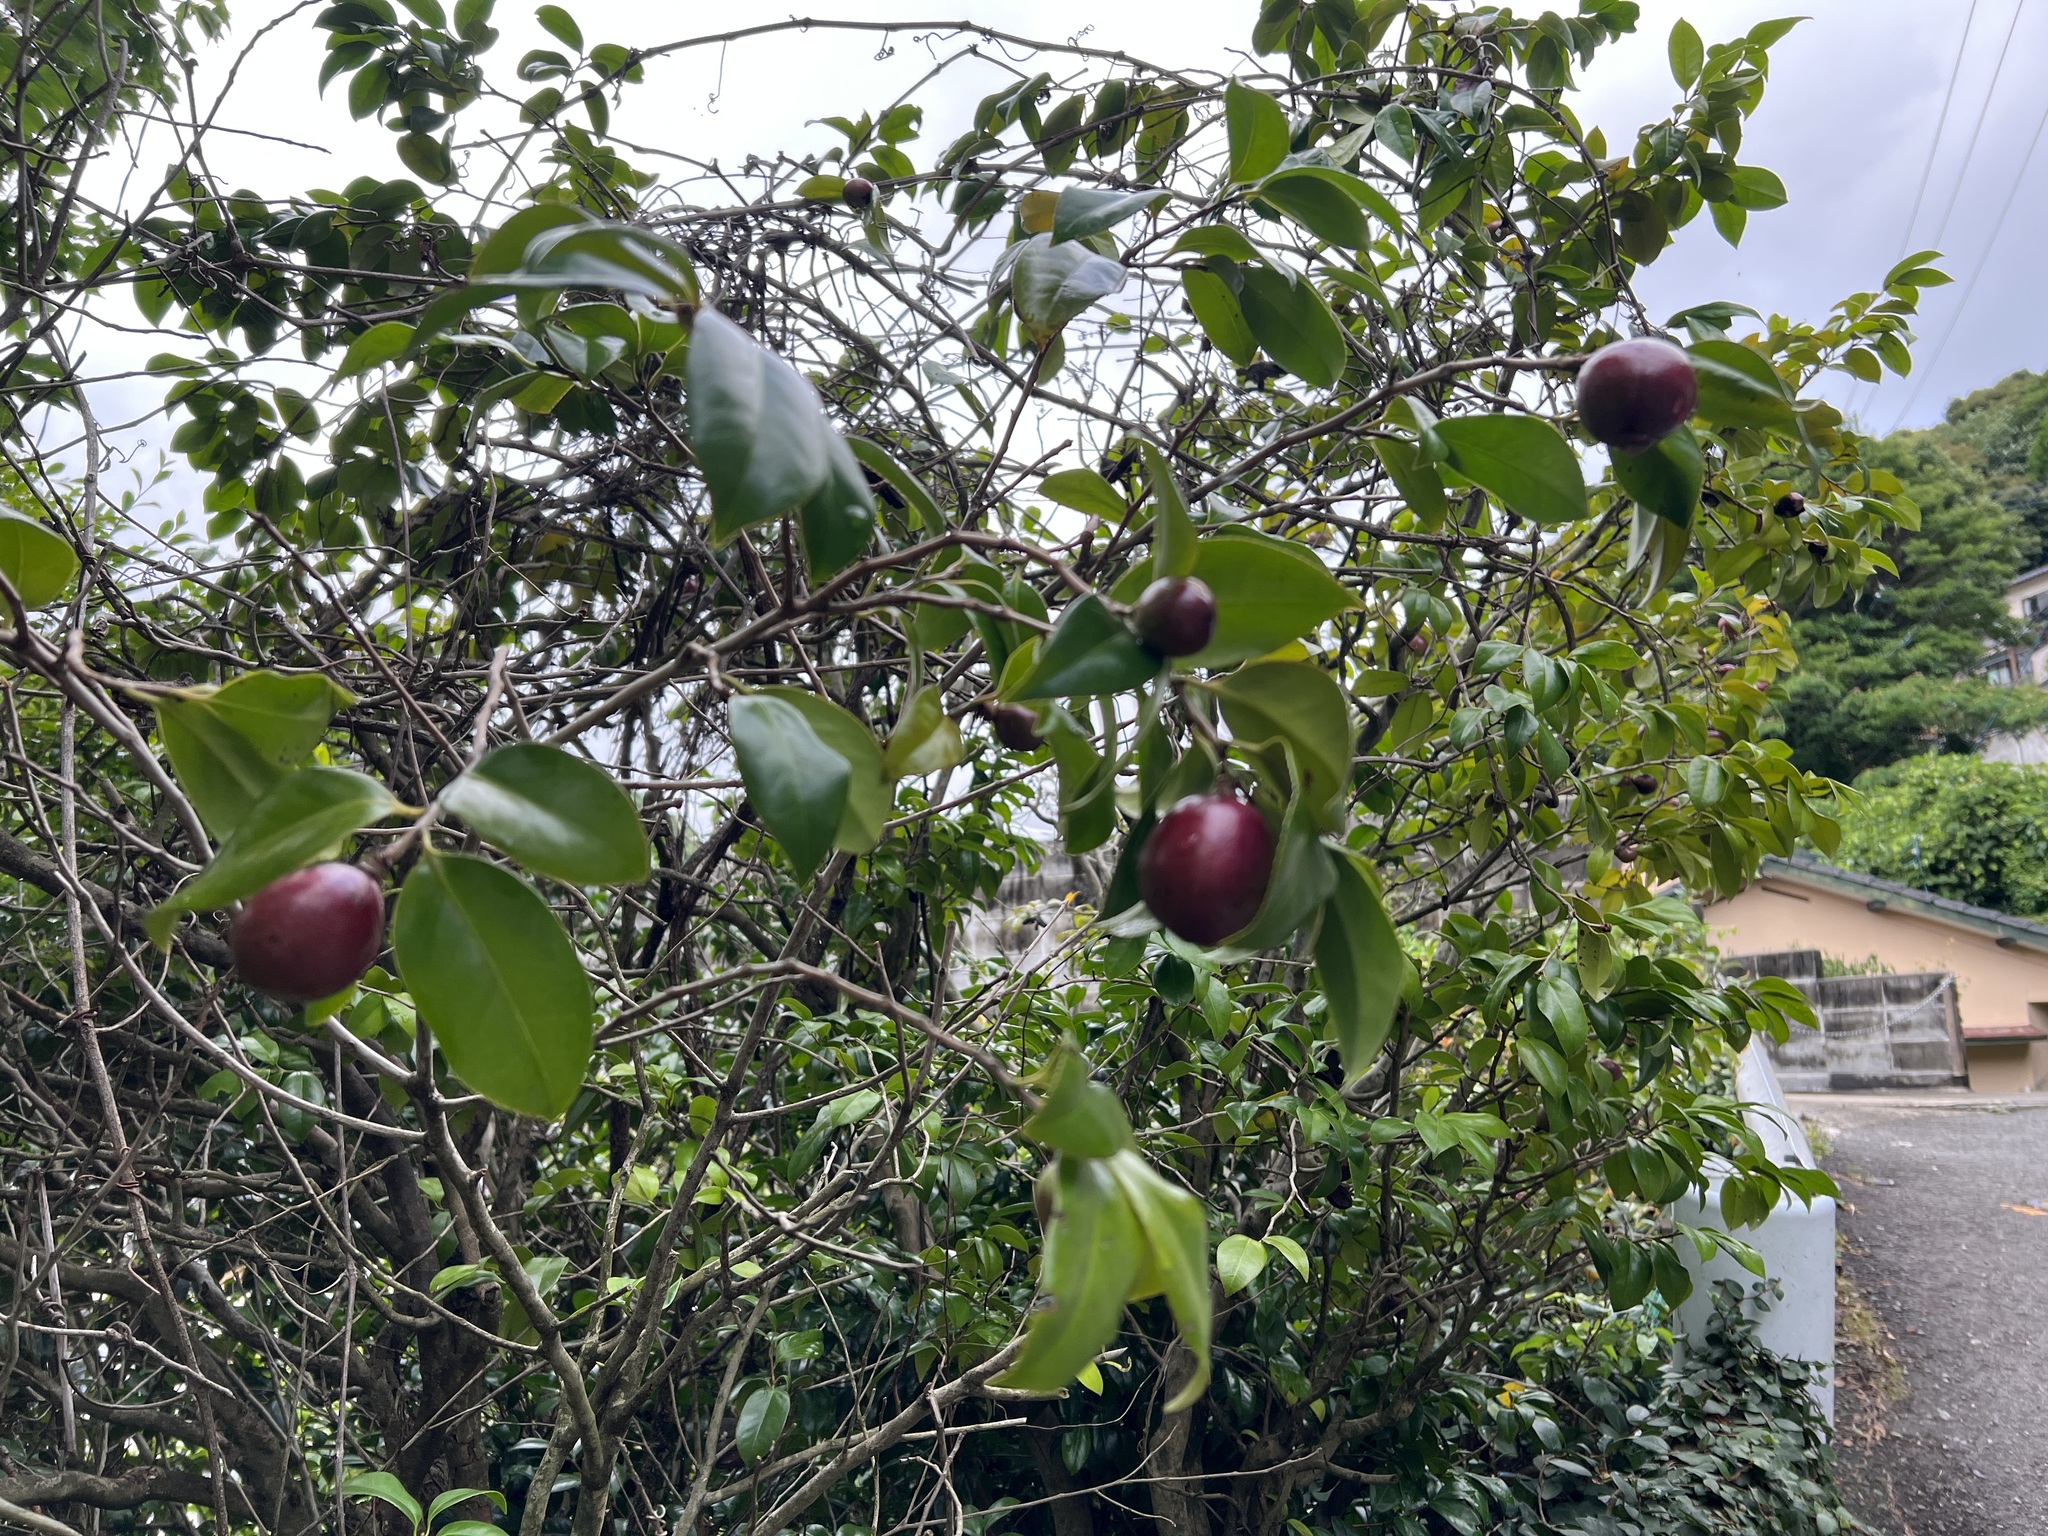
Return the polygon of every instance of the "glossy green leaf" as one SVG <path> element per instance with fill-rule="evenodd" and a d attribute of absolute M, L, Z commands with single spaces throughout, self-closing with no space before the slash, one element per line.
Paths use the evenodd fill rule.
<path fill-rule="evenodd" d="M 713 541 L 726 542 L 743 529 L 784 515 L 819 494 L 832 472 L 832 432 L 811 386 L 785 361 L 766 350 L 723 315 L 707 307 L 694 320 L 687 363 L 688 410 L 692 446 L 713 502 Z"/>
<path fill-rule="evenodd" d="M 1679 525 L 1639 505 L 1634 511 L 1631 532 L 1629 570 L 1645 573 L 1651 594 L 1661 590 L 1684 568 L 1692 542 L 1690 529 Z"/>
<path fill-rule="evenodd" d="M 1054 756 L 1059 776 L 1060 829 L 1067 852 L 1072 855 L 1084 854 L 1108 842 L 1116 827 L 1115 783 L 1110 766 L 1096 750 L 1092 740 L 1063 709 L 1054 710 L 1040 733 Z"/>
<path fill-rule="evenodd" d="M 1055 1305 L 1032 1315 L 1019 1359 L 999 1380 L 1001 1385 L 1022 1390 L 1054 1392 L 1068 1385 L 1116 1335 L 1126 1300 L 1146 1252 L 1143 1235 L 1128 1198 L 1101 1159 L 1061 1156 L 1056 1164 L 1057 1212 L 1046 1232 L 1040 1283 Z"/>
<path fill-rule="evenodd" d="M 1167 456 L 1148 439 L 1141 445 L 1154 512 L 1152 574 L 1154 579 L 1191 575 L 1197 567 L 1197 537 L 1183 493 Z"/>
<path fill-rule="evenodd" d="M 920 776 L 949 769 L 965 759 L 966 750 L 957 725 L 945 712 L 943 696 L 938 688 L 928 686 L 918 689 L 907 702 L 883 755 L 883 774 L 890 779 Z"/>
<path fill-rule="evenodd" d="M 480 1498 L 492 1504 L 502 1513 L 508 1508 L 506 1497 L 501 1491 L 494 1489 L 462 1488 L 452 1488 L 437 1496 L 428 1507 L 426 1519 L 429 1525 L 443 1512 L 471 1499 Z M 442 1536 L 456 1528 L 451 1526 L 443 1529 Z M 482 1522 L 466 1522 L 473 1524 Z"/>
<path fill-rule="evenodd" d="M 373 1498 L 390 1505 L 406 1516 L 416 1532 L 423 1522 L 423 1512 L 419 1503 L 393 1474 L 382 1472 L 369 1472 L 352 1475 L 344 1482 L 342 1492 L 346 1497 Z"/>
<path fill-rule="evenodd" d="M 860 462 L 848 444 L 828 427 L 825 435 L 826 475 L 821 488 L 802 505 L 798 520 L 798 535 L 812 580 L 825 580 L 861 559 L 873 541 L 876 522 L 875 503 Z"/>
<path fill-rule="evenodd" d="M 354 703 L 354 696 L 319 673 L 282 674 L 266 670 L 245 672 L 203 698 L 206 706 L 219 719 L 249 742 L 265 759 L 281 767 L 294 767 L 306 762 L 324 736 L 335 709 Z"/>
<path fill-rule="evenodd" d="M 740 1408 L 735 1427 L 735 1445 L 744 1461 L 751 1466 L 774 1450 L 786 1426 L 790 1407 L 789 1393 L 783 1388 L 763 1386 L 750 1393 Z"/>
<path fill-rule="evenodd" d="M 850 436 L 845 439 L 847 446 L 861 465 L 875 474 L 902 498 L 908 511 L 913 514 L 911 521 L 913 527 L 936 533 L 945 527 L 945 519 L 932 495 L 920 480 L 877 443 L 859 436 Z"/>
<path fill-rule="evenodd" d="M 1369 243 L 1372 232 L 1354 193 L 1337 178 L 1339 173 L 1319 174 L 1315 169 L 1305 168 L 1277 173 L 1258 188 L 1258 198 L 1283 213 L 1329 244 L 1347 249 L 1357 249 Z"/>
<path fill-rule="evenodd" d="M 635 805 L 608 772 L 551 745 L 524 741 L 493 750 L 442 792 L 442 804 L 490 842 L 531 870 L 577 885 L 627 885 L 647 878 L 651 852 Z"/>
<path fill-rule="evenodd" d="M 1248 953 L 1292 945 L 1298 933 L 1315 920 L 1318 910 L 1334 891 L 1336 856 L 1321 842 L 1320 806 L 1306 795 L 1297 793 L 1289 803 L 1279 831 L 1272 876 L 1266 895 L 1250 925 L 1227 941 L 1228 948 Z M 1290 754 L 1278 753 L 1284 762 Z"/>
<path fill-rule="evenodd" d="M 1562 434 L 1546 421 L 1527 415 L 1493 415 L 1444 419 L 1435 426 L 1448 451 L 1451 467 L 1520 515 L 1541 526 L 1553 526 L 1589 516 L 1588 498 L 1578 459 Z"/>
<path fill-rule="evenodd" d="M 760 690 L 764 695 L 784 701 L 799 712 L 822 743 L 844 760 L 849 772 L 845 808 L 833 839 L 836 847 L 848 853 L 868 852 L 880 842 L 893 807 L 893 792 L 888 782 L 883 751 L 870 729 L 843 707 L 812 692 L 793 687 L 775 686 Z"/>
<path fill-rule="evenodd" d="M 535 15 L 540 24 L 553 36 L 571 49 L 580 53 L 583 48 L 583 37 L 579 26 L 572 16 L 559 5 L 546 4 L 537 8 Z"/>
<path fill-rule="evenodd" d="M 1188 305 L 1205 334 L 1224 355 L 1240 368 L 1249 366 L 1257 356 L 1258 344 L 1249 327 L 1235 291 L 1219 276 L 1204 267 L 1190 267 L 1180 275 Z"/>
<path fill-rule="evenodd" d="M 521 209 L 509 217 L 481 245 L 471 265 L 470 276 L 472 281 L 487 275 L 512 273 L 523 265 L 530 245 L 547 230 L 590 226 L 596 223 L 588 213 L 572 205 L 559 203 L 540 203 Z"/>
<path fill-rule="evenodd" d="M 1043 347 L 1071 320 L 1096 303 L 1122 289 L 1128 275 L 1121 265 L 1077 242 L 1054 244 L 1049 234 L 1035 236 L 1023 246 L 1010 271 L 1012 301 L 1019 321 L 1034 342 Z"/>
<path fill-rule="evenodd" d="M 1610 452 L 1616 481 L 1635 502 L 1680 527 L 1690 527 L 1705 483 L 1706 469 L 1700 445 L 1689 426 L 1682 425 L 1651 447 L 1638 453 L 1615 447 Z"/>
<path fill-rule="evenodd" d="M 223 841 L 207 867 L 168 901 L 150 913 L 145 923 L 152 940 L 164 945 L 180 913 L 213 910 L 250 895 L 278 878 L 333 855 L 349 835 L 395 812 L 400 807 L 382 785 L 362 774 L 339 768 L 310 767 L 284 773 L 248 810 Z"/>
<path fill-rule="evenodd" d="M 412 341 L 414 330 L 411 325 L 398 321 L 385 321 L 370 327 L 351 342 L 334 376 L 337 380 L 349 378 L 388 364 L 403 356 Z"/>
<path fill-rule="evenodd" d="M 1055 1064 L 1050 1089 L 1021 1131 L 1028 1138 L 1059 1153 L 1086 1158 L 1105 1158 L 1136 1144 L 1122 1103 L 1108 1087 L 1092 1080 L 1087 1062 L 1072 1050 L 1062 1050 Z"/>
<path fill-rule="evenodd" d="M 1307 546 L 1248 530 L 1230 530 L 1197 540 L 1193 574 L 1209 586 L 1217 601 L 1217 623 L 1208 646 L 1188 660 L 1193 665 L 1216 670 L 1271 653 L 1287 643 L 1311 635 L 1332 618 L 1358 605 L 1357 597 L 1335 578 Z"/>
<path fill-rule="evenodd" d="M 1217 1274 L 1226 1295 L 1234 1294 L 1246 1288 L 1265 1268 L 1269 1256 L 1266 1247 L 1258 1239 L 1241 1234 L 1234 1234 L 1223 1239 L 1217 1248 L 1216 1259 Z"/>
<path fill-rule="evenodd" d="M 1039 488 L 1042 494 L 1057 504 L 1091 515 L 1114 521 L 1122 518 L 1129 511 L 1123 496 L 1106 480 L 1092 469 L 1075 468 L 1055 472 L 1045 477 Z"/>
<path fill-rule="evenodd" d="M 1278 740 L 1287 743 L 1306 782 L 1298 787 L 1316 808 L 1328 804 L 1349 784 L 1353 754 L 1353 730 L 1343 691 L 1329 673 L 1309 662 L 1276 661 L 1247 666 L 1218 680 L 1213 686 L 1234 737 L 1250 746 Z"/>
<path fill-rule="evenodd" d="M 1203 1397 L 1209 1381 L 1213 1313 L 1208 1273 L 1208 1245 L 1206 1217 L 1202 1203 L 1192 1194 L 1158 1172 L 1135 1150 L 1125 1149 L 1107 1159 L 1107 1167 L 1132 1210 L 1145 1243 L 1149 1265 L 1167 1299 L 1185 1345 L 1198 1361 L 1195 1375 L 1163 1406 L 1166 1413 L 1178 1412 Z"/>
<path fill-rule="evenodd" d="M 1244 233 L 1231 224 L 1199 224 L 1183 232 L 1172 247 L 1172 254 L 1192 254 L 1204 257 L 1221 257 L 1238 266 L 1256 264 L 1264 258 Z"/>
<path fill-rule="evenodd" d="M 10 511 L 0 510 L 0 576 L 6 579 L 26 609 L 42 608 L 63 596 L 79 570 L 79 561 L 70 543 L 48 525 Z"/>
<path fill-rule="evenodd" d="M 459 1080 L 502 1108 L 546 1120 L 560 1118 L 581 1089 L 594 1044 L 594 1003 L 588 978 L 561 923 L 536 890 L 501 865 L 468 856 L 429 853 L 414 867 L 400 894 L 393 926 L 393 946 L 405 986 Z"/>
<path fill-rule="evenodd" d="M 1163 194 L 1157 191 L 1124 192 L 1108 189 L 1070 187 L 1059 192 L 1050 229 L 1054 244 L 1084 239 L 1107 231 L 1162 199 Z"/>
<path fill-rule="evenodd" d="M 284 776 L 284 771 L 216 713 L 205 698 L 165 698 L 155 699 L 159 735 L 178 782 L 209 831 L 217 838 L 230 834 L 256 803 Z"/>
<path fill-rule="evenodd" d="M 1687 349 L 1694 366 L 1698 392 L 1697 414 L 1715 427 L 1753 427 L 1789 433 L 1797 431 L 1792 397 L 1771 363 L 1745 345 L 1731 340 L 1709 338 Z"/>
<path fill-rule="evenodd" d="M 1705 60 L 1705 48 L 1698 31 L 1688 22 L 1681 17 L 1673 27 L 1668 39 L 1667 50 L 1672 75 L 1680 88 L 1689 90 L 1699 78 Z"/>
<path fill-rule="evenodd" d="M 1256 182 L 1276 169 L 1288 153 L 1291 135 L 1287 114 L 1278 101 L 1263 92 L 1232 79 L 1225 87 L 1225 110 L 1231 180 L 1240 183 Z"/>
<path fill-rule="evenodd" d="M 1424 519 L 1440 520 L 1446 515 L 1447 507 L 1445 487 L 1440 474 L 1417 444 L 1406 437 L 1386 436 L 1372 439 L 1372 447 L 1406 505 Z"/>
<path fill-rule="evenodd" d="M 1141 646 L 1131 631 L 1099 598 L 1091 594 L 1071 602 L 1040 649 L 1036 663 L 1006 696 L 1012 701 L 1025 702 L 1056 698 L 1087 697 L 1120 692 L 1142 685 L 1160 672 L 1160 661 Z"/>
<path fill-rule="evenodd" d="M 1297 274 L 1261 265 L 1244 268 L 1239 303 L 1251 332 L 1272 359 L 1313 386 L 1327 387 L 1337 382 L 1349 359 L 1349 349 L 1343 329 L 1313 284 Z"/>
<path fill-rule="evenodd" d="M 1268 1248 L 1282 1257 L 1305 1280 L 1310 1277 L 1310 1262 L 1305 1249 L 1294 1239 L 1283 1234 L 1269 1232 L 1263 1240 Z"/>
<path fill-rule="evenodd" d="M 1335 857 L 1336 886 L 1325 904 L 1314 950 L 1316 968 L 1328 1002 L 1327 1014 L 1347 1080 L 1356 1080 L 1370 1068 L 1388 1037 L 1398 1006 L 1408 963 L 1371 874 L 1353 854 Z"/>
<path fill-rule="evenodd" d="M 820 737 L 799 708 L 787 699 L 765 694 L 735 697 L 730 708 L 731 735 L 742 778 L 755 811 L 781 845 L 801 879 L 810 877 L 835 845 L 847 805 L 851 772 L 847 760 Z"/>

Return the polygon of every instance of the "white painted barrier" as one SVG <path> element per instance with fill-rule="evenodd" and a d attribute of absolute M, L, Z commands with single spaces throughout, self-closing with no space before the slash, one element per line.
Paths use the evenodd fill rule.
<path fill-rule="evenodd" d="M 1787 1195 L 1760 1226 L 1737 1233 L 1762 1256 L 1769 1278 L 1777 1281 L 1785 1294 L 1766 1312 L 1749 1311 L 1758 1321 L 1758 1341 L 1778 1355 L 1819 1363 L 1824 1372 L 1814 1392 L 1831 1425 L 1834 1415 L 1835 1263 L 1836 1202 L 1827 1196 L 1815 1197 L 1810 1207 Z M 1787 1104 L 1767 1056 L 1754 1039 L 1737 1063 L 1736 1096 L 1749 1104 L 1748 1123 L 1763 1141 L 1771 1161 L 1787 1166 L 1818 1167 L 1806 1135 Z M 1674 1318 L 1679 1338 L 1701 1335 L 1712 1314 L 1712 1282 L 1725 1278 L 1737 1282 L 1747 1292 L 1756 1279 L 1725 1253 L 1702 1265 L 1689 1241 L 1677 1245 L 1694 1279 L 1694 1292 Z M 1719 1199 L 1722 1176 L 1709 1168 L 1709 1196 L 1704 1205 L 1692 1190 L 1671 1207 L 1672 1217 L 1691 1226 L 1723 1228 Z"/>

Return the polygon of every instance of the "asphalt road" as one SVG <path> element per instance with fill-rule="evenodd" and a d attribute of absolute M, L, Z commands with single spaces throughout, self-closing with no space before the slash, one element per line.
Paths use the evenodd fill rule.
<path fill-rule="evenodd" d="M 1843 1187 L 1841 1269 L 1877 1316 L 1898 1370 L 1871 1371 L 1868 1351 L 1849 1350 L 1840 1423 L 1840 1474 L 1852 1509 L 1883 1536 L 2039 1536 L 2048 1530 L 2048 1094 L 2038 1107 L 1960 1099 L 1951 1107 L 1862 1096 L 1798 1096 L 1793 1106 L 1827 1141 L 1823 1163 Z"/>

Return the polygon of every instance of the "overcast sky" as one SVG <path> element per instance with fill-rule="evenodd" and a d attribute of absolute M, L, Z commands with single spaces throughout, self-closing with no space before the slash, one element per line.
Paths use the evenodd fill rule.
<path fill-rule="evenodd" d="M 1989 384 L 2017 369 L 2048 367 L 2048 322 L 2033 273 L 2048 230 L 2048 143 L 2020 170 L 2048 110 L 2048 3 L 2003 0 L 1815 0 L 1810 18 L 1775 48 L 1771 89 L 1743 148 L 1743 159 L 1776 169 L 1792 194 L 1788 208 L 1752 216 L 1742 248 L 1731 250 L 1701 217 L 1639 282 L 1657 319 L 1688 304 L 1725 297 L 1798 319 L 1820 320 L 1842 294 L 1874 286 L 1907 246 L 1907 226 L 1959 54 L 1962 61 L 1910 248 L 1940 246 L 1956 284 L 1928 292 L 1914 377 L 1868 389 L 1843 378 L 1830 394 L 1872 431 L 1934 422 L 1952 395 Z M 649 66 L 649 84 L 630 91 L 613 127 L 626 140 L 730 161 L 750 151 L 822 149 L 831 137 L 805 119 L 881 105 L 914 84 L 933 58 L 913 27 L 884 38 L 811 33 L 699 48 Z M 387 130 L 350 121 L 336 88 L 324 102 L 314 92 L 323 39 L 303 7 L 257 43 L 217 121 L 260 127 L 330 151 L 297 150 L 246 138 L 212 143 L 214 171 L 268 193 L 341 180 L 364 169 L 402 176 Z M 1156 61 L 1230 70 L 1257 6 L 1246 0 L 949 0 L 939 10 L 1028 35 L 1124 49 Z M 1687 16 L 1710 44 L 1790 8 L 1747 0 L 1646 0 L 1640 32 L 1602 54 L 1577 105 L 1619 148 L 1675 99 L 1664 47 L 1673 20 Z M 782 5 L 569 0 L 587 38 L 647 46 L 787 15 Z M 999 76 L 992 65 L 918 97 L 928 107 L 927 140 L 957 132 L 967 104 Z M 500 0 L 495 20 L 506 35 L 490 58 L 503 72 L 527 46 L 546 45 L 526 0 Z M 805 14 L 882 21 L 914 12 L 875 0 L 815 0 Z M 243 0 L 236 8 L 238 41 L 291 10 L 275 0 Z M 217 56 L 202 75 L 216 90 L 226 71 Z M 1988 244 L 2008 198 L 2011 206 L 1995 244 Z"/>

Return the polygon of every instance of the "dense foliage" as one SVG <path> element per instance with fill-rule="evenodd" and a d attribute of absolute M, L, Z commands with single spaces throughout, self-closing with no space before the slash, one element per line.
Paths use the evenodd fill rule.
<path fill-rule="evenodd" d="M 1670 321 L 1698 380 L 1696 424 L 1604 461 L 1575 422 L 1571 379 L 1593 348 L 1652 327 L 1629 283 L 1678 233 L 1733 241 L 1784 189 L 1740 154 L 1784 21 L 1722 43 L 1673 29 L 1674 113 L 1612 143 L 1568 107 L 1573 74 L 1637 20 L 1627 0 L 1526 19 L 1388 0 L 1265 4 L 1241 79 L 975 29 L 923 33 L 943 66 L 993 87 L 964 124 L 847 90 L 809 157 L 700 168 L 608 135 L 667 55 L 730 38 L 620 46 L 541 6 L 550 44 L 501 65 L 489 0 L 348 0 L 280 22 L 323 29 L 331 93 L 391 126 L 410 179 L 244 189 L 211 178 L 200 115 L 164 62 L 205 46 L 216 12 L 150 0 L 29 0 L 7 40 L 4 423 L 17 515 L 0 519 L 4 1094 L 0 1099 L 0 1515 L 43 1529 L 559 1531 L 1177 1530 L 1180 1534 L 1471 1530 L 1452 1395 L 1593 1272 L 1617 1310 L 1689 1289 L 1681 1253 L 1739 1240 L 1655 1223 L 1718 1147 L 1737 1224 L 1827 1181 L 1771 1165 L 1705 1067 L 1805 1005 L 1781 982 L 1723 983 L 1676 956 L 1695 919 L 1662 885 L 1728 893 L 1803 838 L 1832 849 L 1836 790 L 1760 733 L 1794 608 L 1862 590 L 1911 505 L 1811 386 L 1829 368 L 1902 367 L 1924 256 L 1810 325 L 1707 302 Z M 227 913 L 281 875 L 342 854 L 397 891 L 389 950 L 355 989 L 299 1010 L 256 993 L 234 972 Z M 1216 950 L 1165 937 L 1134 898 L 1132 871 L 1156 816 L 1222 781 L 1251 798 L 1280 849 L 1253 922 Z M 154 327 L 170 449 L 207 480 L 203 527 L 114 492 L 80 338 Z M 1055 839 L 1099 877 L 1076 924 L 1024 959 L 973 951 L 967 922 Z M 1169 666 L 1125 622 L 1149 581 L 1192 573 L 1215 593 L 1210 643 Z M 756 26 L 753 47 L 844 47 L 836 23 Z"/>
<path fill-rule="evenodd" d="M 1867 773 L 1856 782 L 1865 803 L 1846 819 L 1838 860 L 1846 866 L 1986 908 L 2029 917 L 2048 915 L 2048 769 L 1985 761 L 1972 756 L 1940 755 L 1912 759 Z"/>

